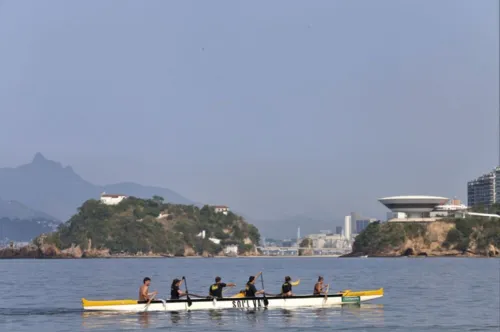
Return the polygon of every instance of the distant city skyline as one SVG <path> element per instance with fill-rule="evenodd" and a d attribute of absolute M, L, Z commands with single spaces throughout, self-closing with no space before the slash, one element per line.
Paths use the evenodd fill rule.
<path fill-rule="evenodd" d="M 12 1 L 0 2 L 0 114 L 1 168 L 28 163 L 36 152 L 72 167 L 79 175 L 97 185 L 125 181 L 165 187 L 197 202 L 225 205 L 273 228 L 272 222 L 302 216 L 315 220 L 318 230 L 343 225 L 345 215 L 355 211 L 372 218 L 384 218 L 387 211 L 376 199 L 391 195 L 436 195 L 466 199 L 466 182 L 495 167 L 499 159 L 492 151 L 500 151 L 497 118 L 499 110 L 499 61 L 498 2 L 493 0 L 475 1 L 446 0 L 435 2 L 384 0 L 365 2 L 318 0 L 313 3 L 295 0 L 267 2 L 180 2 L 150 1 L 146 2 Z M 299 225 L 290 225 L 292 237 Z"/>

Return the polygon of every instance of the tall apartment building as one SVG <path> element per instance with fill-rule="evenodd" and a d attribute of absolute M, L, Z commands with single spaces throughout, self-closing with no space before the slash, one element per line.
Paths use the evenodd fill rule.
<path fill-rule="evenodd" d="M 489 206 L 500 201 L 500 166 L 494 170 L 475 179 L 468 182 L 467 185 L 467 203 L 469 207 L 476 206 L 480 205 Z"/>

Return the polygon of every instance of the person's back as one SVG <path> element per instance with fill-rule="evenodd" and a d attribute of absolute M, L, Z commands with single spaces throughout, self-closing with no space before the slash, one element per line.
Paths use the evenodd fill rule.
<path fill-rule="evenodd" d="M 265 291 L 263 289 L 259 291 L 258 292 L 254 284 L 256 278 L 262 274 L 262 272 L 260 272 L 255 276 L 250 276 L 248 281 L 246 284 L 245 293 L 245 297 L 256 297 L 256 295 L 263 294 L 264 294 Z"/>
<path fill-rule="evenodd" d="M 292 296 L 292 288 L 291 279 L 288 275 L 286 278 L 285 276 L 285 281 L 282 286 L 282 290 L 281 292 L 282 296 Z"/>
<path fill-rule="evenodd" d="M 215 283 L 210 286 L 209 293 L 210 296 L 216 298 L 222 298 L 222 292 L 224 287 L 226 287 L 226 284 L 224 283 Z"/>
<path fill-rule="evenodd" d="M 323 277 L 320 276 L 318 279 L 318 282 L 315 284 L 313 292 L 313 295 L 321 295 L 323 292 Z"/>
<path fill-rule="evenodd" d="M 143 284 L 143 285 L 140 286 L 139 293 L 139 301 L 146 301 L 148 300 L 146 294 L 148 294 L 148 286 L 147 286 Z"/>
<path fill-rule="evenodd" d="M 173 280 L 171 287 L 171 299 L 180 299 L 180 288 L 179 286 L 180 280 L 176 279 Z"/>
<path fill-rule="evenodd" d="M 245 294 L 246 297 L 255 297 L 257 292 L 257 290 L 254 284 L 249 281 L 246 285 Z"/>

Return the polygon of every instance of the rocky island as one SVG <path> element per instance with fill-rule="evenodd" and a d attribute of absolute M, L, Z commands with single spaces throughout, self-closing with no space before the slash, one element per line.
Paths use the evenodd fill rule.
<path fill-rule="evenodd" d="M 468 216 L 464 218 L 452 218 L 424 224 L 414 223 L 395 223 L 388 222 L 384 223 L 376 222 L 371 224 L 357 236 L 353 245 L 353 252 L 344 257 L 370 256 L 381 257 L 412 256 L 451 256 L 474 257 L 492 257 L 500 255 L 500 223 L 498 219 Z"/>
<path fill-rule="evenodd" d="M 7 248 L 0 251 L 0 258 L 57 258 L 155 256 L 195 256 L 210 257 L 218 255 L 234 255 L 236 247 L 239 255 L 258 255 L 255 246 L 260 240 L 260 234 L 256 227 L 248 223 L 241 217 L 229 211 L 225 213 L 216 212 L 215 208 L 207 205 L 201 208 L 191 205 L 165 203 L 162 197 L 155 196 L 151 199 L 142 199 L 130 197 L 115 205 L 108 205 L 93 199 L 86 201 L 68 221 L 60 225 L 56 232 L 41 235 L 34 239 L 31 245 L 20 248 Z"/>

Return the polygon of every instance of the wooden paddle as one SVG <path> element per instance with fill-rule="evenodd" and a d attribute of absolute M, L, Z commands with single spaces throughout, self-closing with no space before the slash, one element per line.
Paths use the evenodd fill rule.
<path fill-rule="evenodd" d="M 189 295 L 187 283 L 185 276 L 182 277 L 183 282 L 184 280 L 186 293 L 188 306 L 189 308 L 192 304 L 192 302 Z"/>
<path fill-rule="evenodd" d="M 144 308 L 145 312 L 149 306 L 156 296 L 158 294 L 155 294 L 151 297 L 150 297 L 146 305 L 145 306 L 145 310 Z"/>
<path fill-rule="evenodd" d="M 264 299 L 263 301 L 265 306 L 267 307 L 269 303 L 267 298 L 266 297 L 265 291 L 263 294 Z M 265 289 L 264 286 L 263 273 L 261 273 L 261 281 L 263 291 Z"/>

